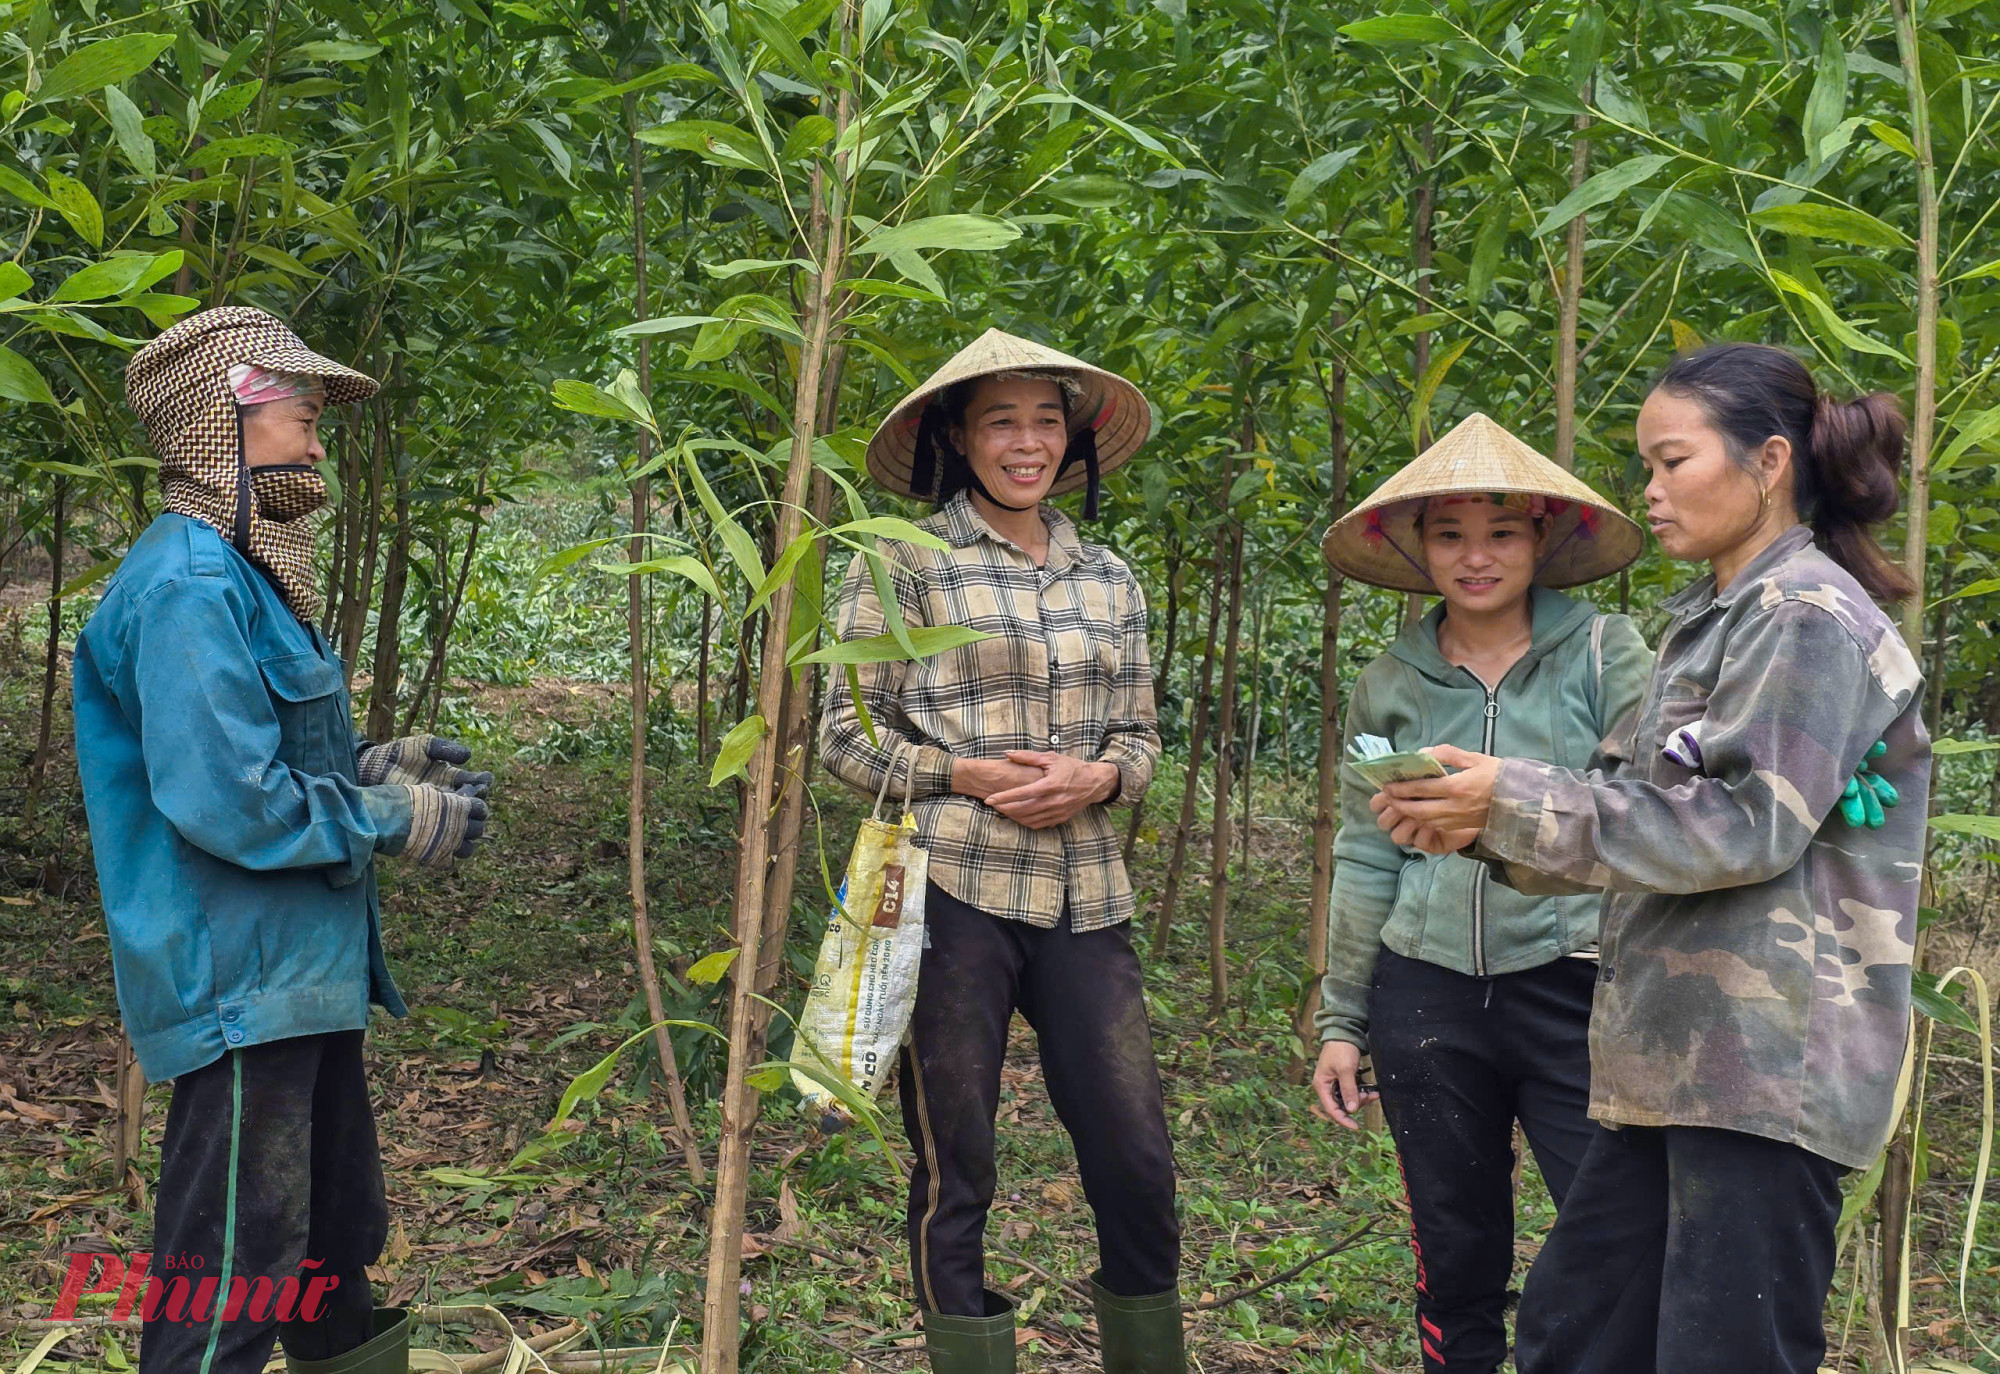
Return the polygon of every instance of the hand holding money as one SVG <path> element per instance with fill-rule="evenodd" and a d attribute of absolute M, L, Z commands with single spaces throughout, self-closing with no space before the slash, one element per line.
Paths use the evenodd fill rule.
<path fill-rule="evenodd" d="M 1379 736 L 1363 734 L 1355 737 L 1348 748 L 1349 766 L 1367 783 L 1378 790 L 1392 783 L 1445 776 L 1446 769 L 1430 754 L 1411 752 L 1397 752 L 1389 741 Z"/>

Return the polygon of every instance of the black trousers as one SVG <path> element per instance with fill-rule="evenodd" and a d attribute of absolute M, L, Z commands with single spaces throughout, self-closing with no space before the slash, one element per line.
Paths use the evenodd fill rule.
<path fill-rule="evenodd" d="M 1533 969 L 1484 979 L 1469 976 L 1384 949 L 1378 955 L 1369 1005 L 1370 1052 L 1386 1120 L 1396 1143 L 1410 1209 L 1417 1276 L 1418 1341 L 1427 1374 L 1490 1374 L 1506 1357 L 1505 1305 L 1514 1259 L 1514 1123 L 1519 1120 L 1553 1197 L 1560 1207 L 1597 1128 L 1588 1118 L 1589 1074 L 1587 1031 L 1597 964 L 1566 957 Z"/>
<path fill-rule="evenodd" d="M 240 1050 L 174 1081 L 156 1198 L 154 1246 L 141 1347 L 142 1374 L 259 1374 L 280 1336 L 288 1353 L 304 1360 L 325 1359 L 364 1343 L 372 1333 L 373 1301 L 364 1268 L 378 1259 L 386 1240 L 387 1212 L 380 1156 L 364 1070 L 362 1030 L 285 1039 Z"/>
<path fill-rule="evenodd" d="M 1102 1285 L 1118 1296 L 1148 1296 L 1175 1288 L 1180 1257 L 1174 1167 L 1138 963 L 1127 924 L 1080 934 L 1071 930 L 1068 912 L 1051 930 L 993 917 L 949 895 L 933 883 L 927 888 L 927 937 L 910 1037 L 902 1054 L 899 1090 L 904 1120 L 914 1156 L 907 1215 L 913 1274 L 921 1307 L 946 1315 L 989 1316 L 984 1296 L 983 1234 L 996 1186 L 995 1125 L 1009 1022 L 1017 1008 L 1035 1031 L 1049 1099 L 1076 1149 L 1083 1190 L 1097 1222 Z"/>
<path fill-rule="evenodd" d="M 1603 1130 L 1594 1142 L 1525 1287 L 1518 1318 L 1517 1369 L 1529 1374 L 1815 1374 L 1825 1353 L 1823 1310 L 1835 1267 L 1842 1167 L 1800 1147 L 1727 1130 L 1671 1127 Z"/>

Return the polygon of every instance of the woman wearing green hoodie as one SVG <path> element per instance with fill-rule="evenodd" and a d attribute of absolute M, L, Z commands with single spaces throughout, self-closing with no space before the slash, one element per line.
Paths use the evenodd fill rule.
<path fill-rule="evenodd" d="M 1323 1044 L 1313 1083 L 1325 1113 L 1351 1130 L 1369 1093 L 1358 1078 L 1362 1054 L 1370 1055 L 1405 1180 L 1417 1266 L 1417 1330 L 1425 1371 L 1488 1374 L 1506 1359 L 1505 1300 L 1513 1262 L 1513 1127 L 1519 1121 L 1559 1206 L 1590 1139 L 1588 1032 L 1600 904 L 1595 897 L 1527 897 L 1487 881 L 1485 866 L 1456 855 L 1437 857 L 1395 845 L 1376 824 L 1368 802 L 1376 788 L 1345 768 L 1328 952 L 1318 1024 Z M 1328 531 L 1324 553 L 1340 573 L 1375 585 L 1439 595 L 1443 601 L 1360 673 L 1350 704 L 1346 737 L 1379 736 L 1403 753 L 1442 743 L 1580 768 L 1645 690 L 1653 657 L 1633 623 L 1552 589 L 1599 579 L 1629 564 L 1642 548 L 1641 532 L 1608 501 L 1481 414 L 1473 414 Z"/>

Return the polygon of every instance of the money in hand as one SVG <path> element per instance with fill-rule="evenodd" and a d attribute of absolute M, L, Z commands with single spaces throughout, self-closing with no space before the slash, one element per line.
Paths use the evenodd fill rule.
<path fill-rule="evenodd" d="M 1378 736 L 1362 734 L 1356 737 L 1349 746 L 1349 766 L 1368 784 L 1378 789 L 1390 783 L 1446 776 L 1446 768 L 1431 755 L 1419 753 L 1398 753 L 1388 740 Z"/>

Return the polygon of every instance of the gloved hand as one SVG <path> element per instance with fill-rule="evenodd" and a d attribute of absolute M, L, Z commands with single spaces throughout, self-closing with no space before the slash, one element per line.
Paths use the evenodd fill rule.
<path fill-rule="evenodd" d="M 363 786 L 394 784 L 431 787 L 468 797 L 485 798 L 493 780 L 492 773 L 468 771 L 461 766 L 471 761 L 471 750 L 459 742 L 421 733 L 375 745 L 363 740 L 357 754 L 358 782 Z"/>
<path fill-rule="evenodd" d="M 1897 806 L 1900 799 L 1898 792 L 1887 779 L 1872 771 L 1871 763 L 1887 753 L 1886 741 L 1878 740 L 1869 750 L 1844 788 L 1839 805 L 1840 814 L 1849 827 L 1879 829 L 1885 822 L 1884 808 Z"/>
<path fill-rule="evenodd" d="M 408 795 L 410 810 L 409 836 L 398 856 L 428 867 L 447 867 L 455 859 L 469 858 L 483 834 L 490 811 L 487 802 L 480 798 L 425 785 L 389 784 L 401 787 Z"/>

